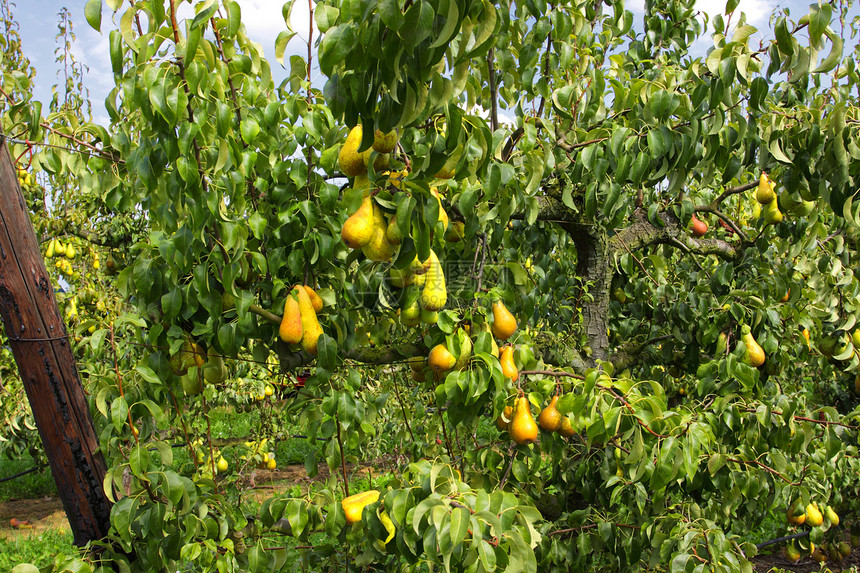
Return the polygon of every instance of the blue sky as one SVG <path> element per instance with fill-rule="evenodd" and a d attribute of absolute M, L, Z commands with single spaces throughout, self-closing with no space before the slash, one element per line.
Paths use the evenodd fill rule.
<path fill-rule="evenodd" d="M 110 70 L 107 31 L 112 29 L 111 14 L 107 8 L 103 8 L 103 33 L 99 33 L 89 27 L 84 18 L 84 0 L 10 0 L 18 5 L 12 11 L 19 24 L 25 53 L 37 69 L 35 92 L 36 98 L 46 104 L 51 100 L 51 85 L 57 84 L 55 57 L 53 52 L 56 46 L 54 38 L 57 32 L 57 15 L 64 4 L 70 8 L 77 38 L 75 53 L 77 58 L 89 68 L 84 81 L 90 92 L 94 118 L 98 123 L 107 124 L 103 101 L 114 84 Z M 274 45 L 276 37 L 285 27 L 281 11 L 282 2 L 278 0 L 239 0 L 242 10 L 242 18 L 250 37 L 262 45 L 273 67 L 273 73 L 278 73 L 280 66 L 274 61 Z M 778 6 L 788 6 L 796 19 L 808 11 L 808 2 L 796 0 L 778 2 L 774 0 L 741 0 L 739 8 L 746 13 L 748 22 L 762 30 L 767 30 L 770 14 Z M 308 30 L 308 10 L 306 2 L 297 2 L 292 13 L 297 30 Z M 698 0 L 697 9 L 709 14 L 722 13 L 726 0 Z M 645 0 L 629 0 L 627 6 L 638 18 L 643 13 Z M 290 52 L 303 53 L 306 49 L 303 39 L 296 37 L 292 42 Z M 709 40 L 705 38 L 699 41 L 703 55 L 709 46 Z M 183 3 L 185 15 L 190 14 L 190 7 Z"/>

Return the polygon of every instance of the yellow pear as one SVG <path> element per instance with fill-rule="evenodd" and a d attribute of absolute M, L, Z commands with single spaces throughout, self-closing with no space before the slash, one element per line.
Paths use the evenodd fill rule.
<path fill-rule="evenodd" d="M 538 427 L 532 416 L 529 402 L 525 396 L 521 394 L 518 399 L 511 423 L 508 431 L 514 441 L 518 444 L 522 445 L 537 442 L 538 431 Z"/>
<path fill-rule="evenodd" d="M 556 407 L 556 403 L 558 402 L 558 395 L 554 395 L 550 402 L 541 412 L 538 418 L 538 423 L 541 429 L 550 432 L 556 431 L 560 429 L 563 417 Z"/>
<path fill-rule="evenodd" d="M 363 133 L 361 123 L 352 128 L 348 135 L 346 140 L 339 152 L 338 160 L 341 171 L 345 176 L 354 177 L 366 173 L 365 153 L 359 153 L 359 148 L 362 141 Z"/>
<path fill-rule="evenodd" d="M 433 311 L 439 311 L 443 309 L 447 301 L 447 291 L 444 274 L 440 261 L 432 249 L 430 252 L 430 265 L 420 297 L 421 306 L 426 310 Z"/>
<path fill-rule="evenodd" d="M 318 338 L 323 332 L 318 320 L 308 293 L 298 284 L 294 291 L 297 295 L 303 332 L 302 334 L 301 343 L 303 350 L 309 354 L 317 354 Z"/>
<path fill-rule="evenodd" d="M 496 419 L 496 424 L 499 430 L 506 431 L 509 429 L 513 414 L 513 407 L 509 405 L 504 407 L 502 414 Z"/>
<path fill-rule="evenodd" d="M 318 313 L 323 309 L 324 304 L 322 300 L 313 288 L 307 285 L 302 285 L 302 286 L 308 294 L 315 312 Z"/>
<path fill-rule="evenodd" d="M 48 258 L 53 258 L 56 253 L 56 246 L 57 242 L 55 238 L 52 238 L 47 247 L 45 256 Z"/>
<path fill-rule="evenodd" d="M 776 196 L 766 174 L 762 172 L 756 192 L 756 201 L 762 205 L 767 205 L 773 202 Z"/>
<path fill-rule="evenodd" d="M 491 342 L 491 354 L 498 359 L 500 355 L 500 351 L 495 339 L 492 335 L 490 326 L 488 322 L 482 322 L 480 325 L 480 329 L 483 331 L 491 334 L 490 338 Z"/>
<path fill-rule="evenodd" d="M 776 224 L 782 221 L 783 215 L 780 211 L 778 207 L 778 200 L 773 200 L 765 206 L 764 211 L 764 218 L 766 223 L 771 224 Z"/>
<path fill-rule="evenodd" d="M 297 289 L 294 288 L 288 295 L 285 302 L 283 317 L 279 329 L 279 336 L 285 342 L 291 344 L 297 344 L 301 341 L 303 333 L 303 329 L 298 297 Z"/>
<path fill-rule="evenodd" d="M 362 251 L 369 260 L 379 262 L 386 262 L 391 260 L 396 250 L 396 246 L 392 245 L 387 238 L 387 224 L 381 208 L 374 202 L 372 209 L 373 231 L 370 241 L 362 247 Z"/>
<path fill-rule="evenodd" d="M 493 315 L 494 319 L 492 329 L 494 335 L 501 340 L 506 340 L 517 330 L 517 322 L 515 318 L 505 306 L 501 300 L 496 300 L 492 305 Z"/>
<path fill-rule="evenodd" d="M 806 506 L 805 512 L 806 514 L 806 524 L 815 527 L 819 526 L 823 524 L 823 516 L 818 508 L 816 503 L 812 502 Z"/>
<path fill-rule="evenodd" d="M 565 437 L 569 437 L 573 436 L 576 432 L 571 423 L 569 417 L 563 416 L 558 431 L 561 435 Z"/>
<path fill-rule="evenodd" d="M 346 517 L 346 524 L 351 525 L 361 521 L 362 513 L 364 507 L 377 501 L 381 493 L 377 490 L 369 490 L 348 497 L 343 499 L 341 503 Z"/>
<path fill-rule="evenodd" d="M 449 222 L 449 217 L 441 202 L 441 198 L 438 191 L 435 187 L 431 187 L 430 191 L 433 196 L 437 199 L 439 209 L 438 220 L 442 225 L 443 231 L 447 230 Z"/>
<path fill-rule="evenodd" d="M 840 520 L 838 514 L 829 506 L 825 506 L 825 510 L 824 514 L 834 527 L 835 526 L 839 525 Z"/>
<path fill-rule="evenodd" d="M 381 130 L 377 129 L 374 134 L 374 140 L 372 146 L 374 150 L 380 153 L 390 153 L 395 149 L 398 139 L 398 135 L 396 130 L 393 130 L 387 133 L 383 133 Z"/>
<path fill-rule="evenodd" d="M 744 343 L 746 348 L 744 356 L 744 361 L 749 365 L 756 368 L 761 366 L 765 361 L 765 354 L 763 350 L 751 333 L 750 327 L 747 325 L 743 325 L 741 331 L 741 339 Z"/>
<path fill-rule="evenodd" d="M 506 346 L 501 349 L 500 358 L 500 362 L 503 375 L 514 381 L 518 380 L 519 374 L 513 358 L 513 346 Z"/>
<path fill-rule="evenodd" d="M 431 349 L 428 358 L 428 364 L 435 374 L 437 378 L 441 378 L 441 375 L 454 368 L 457 358 L 450 352 L 445 344 L 438 344 Z"/>
<path fill-rule="evenodd" d="M 374 227 L 374 203 L 372 198 L 369 194 L 364 197 L 358 210 L 346 220 L 342 228 L 341 235 L 343 241 L 349 248 L 354 249 L 363 247 L 369 243 L 373 237 Z"/>
<path fill-rule="evenodd" d="M 792 563 L 797 563 L 802 557 L 800 550 L 793 544 L 795 543 L 791 543 L 785 547 L 785 553 L 786 559 Z"/>
<path fill-rule="evenodd" d="M 787 521 L 792 525 L 802 525 L 806 519 L 806 515 L 803 510 L 799 506 L 799 498 L 791 504 L 787 510 Z"/>

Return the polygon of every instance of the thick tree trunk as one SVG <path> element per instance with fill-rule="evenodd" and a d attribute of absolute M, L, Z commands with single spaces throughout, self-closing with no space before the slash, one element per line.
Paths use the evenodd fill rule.
<path fill-rule="evenodd" d="M 610 262 L 607 236 L 602 231 L 589 229 L 582 226 L 565 223 L 561 225 L 569 233 L 575 244 L 577 253 L 577 274 L 587 285 L 588 293 L 592 299 L 582 306 L 583 326 L 592 351 L 591 360 L 607 360 L 609 356 L 609 343 L 607 331 L 611 279 Z"/>
<path fill-rule="evenodd" d="M 83 545 L 89 541 L 105 537 L 109 528 L 110 504 L 103 490 L 103 481 L 106 470 L 104 459 L 98 449 L 98 441 L 70 346 L 66 329 L 54 296 L 54 292 L 24 200 L 6 142 L 0 142 L 0 315 L 24 385 L 76 544 Z"/>

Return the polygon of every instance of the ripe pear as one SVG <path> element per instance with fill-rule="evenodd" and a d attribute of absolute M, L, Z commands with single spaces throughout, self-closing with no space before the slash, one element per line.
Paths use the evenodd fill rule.
<path fill-rule="evenodd" d="M 495 339 L 492 335 L 490 326 L 488 322 L 481 322 L 480 325 L 480 329 L 483 331 L 491 334 L 490 338 L 491 342 L 491 354 L 498 359 L 500 355 L 500 351 Z"/>
<path fill-rule="evenodd" d="M 756 368 L 761 366 L 765 361 L 765 354 L 763 350 L 751 333 L 750 327 L 747 325 L 743 325 L 741 331 L 741 339 L 744 343 L 746 348 L 744 356 L 744 361 L 749 365 Z"/>
<path fill-rule="evenodd" d="M 557 431 L 561 426 L 563 417 L 556 407 L 556 403 L 558 402 L 558 395 L 554 395 L 550 402 L 541 412 L 538 418 L 538 423 L 541 429 L 550 432 Z"/>
<path fill-rule="evenodd" d="M 372 198 L 369 194 L 364 197 L 358 210 L 346 220 L 342 228 L 341 235 L 343 241 L 349 248 L 354 249 L 360 248 L 365 246 L 370 242 L 373 237 L 374 227 L 374 218 L 373 213 L 374 203 Z"/>
<path fill-rule="evenodd" d="M 812 502 L 806 506 L 805 512 L 806 514 L 806 523 L 813 527 L 817 527 L 823 524 L 823 516 L 818 508 L 816 503 Z"/>
<path fill-rule="evenodd" d="M 379 499 L 381 493 L 377 490 L 370 490 L 347 497 L 343 499 L 341 503 L 346 517 L 346 524 L 351 525 L 357 523 L 361 520 L 363 510 L 365 506 L 375 502 Z"/>
<path fill-rule="evenodd" d="M 365 154 L 368 152 L 360 153 L 358 152 L 363 136 L 363 131 L 360 123 L 351 129 L 344 144 L 339 152 L 338 160 L 340 168 L 343 174 L 350 177 L 354 177 L 366 173 Z"/>
<path fill-rule="evenodd" d="M 567 416 L 563 416 L 558 432 L 565 437 L 569 437 L 573 436 L 576 432 Z"/>
<path fill-rule="evenodd" d="M 802 556 L 800 550 L 792 543 L 785 547 L 785 553 L 786 559 L 792 563 L 796 563 L 800 560 Z"/>
<path fill-rule="evenodd" d="M 58 256 L 65 256 L 66 248 L 59 240 L 57 240 L 55 246 L 55 255 Z"/>
<path fill-rule="evenodd" d="M 391 260 L 397 248 L 387 241 L 387 223 L 380 207 L 375 203 L 373 203 L 372 210 L 373 230 L 370 241 L 362 247 L 362 251 L 369 260 L 379 262 L 386 262 Z"/>
<path fill-rule="evenodd" d="M 708 222 L 698 219 L 694 214 L 691 219 L 690 227 L 693 236 L 697 238 L 703 237 L 707 233 L 708 227 Z"/>
<path fill-rule="evenodd" d="M 513 407 L 509 405 L 504 407 L 503 411 L 500 415 L 496 420 L 496 424 L 498 429 L 502 431 L 508 431 L 510 424 L 512 420 L 513 412 Z"/>
<path fill-rule="evenodd" d="M 387 133 L 383 133 L 381 130 L 377 129 L 374 134 L 374 140 L 372 146 L 373 149 L 379 153 L 390 153 L 395 149 L 398 139 L 398 135 L 396 130 L 393 130 Z"/>
<path fill-rule="evenodd" d="M 297 294 L 302 326 L 302 334 L 301 343 L 303 350 L 309 354 L 317 354 L 318 338 L 323 332 L 318 320 L 311 301 L 307 291 L 299 285 L 293 290 Z"/>
<path fill-rule="evenodd" d="M 47 247 L 45 256 L 48 258 L 53 258 L 56 253 L 56 244 L 57 242 L 55 238 L 52 238 Z"/>
<path fill-rule="evenodd" d="M 787 510 L 787 521 L 792 525 L 802 525 L 806 520 L 806 515 L 803 510 L 799 506 L 799 498 L 791 504 Z"/>
<path fill-rule="evenodd" d="M 76 252 L 73 245 L 71 243 L 66 247 L 65 254 L 66 258 L 70 259 L 68 260 L 72 260 L 76 257 Z"/>
<path fill-rule="evenodd" d="M 416 275 L 423 275 L 427 273 L 432 263 L 432 258 L 428 256 L 428 259 L 424 261 L 420 261 L 416 254 L 416 256 L 410 264 L 408 268 L 410 272 Z"/>
<path fill-rule="evenodd" d="M 525 396 L 521 394 L 518 399 L 511 423 L 508 431 L 514 441 L 518 444 L 522 445 L 536 442 L 538 434 L 538 427 L 533 418 L 531 412 L 531 408 L 528 400 Z"/>
<path fill-rule="evenodd" d="M 762 172 L 756 192 L 756 201 L 762 205 L 768 205 L 774 201 L 776 197 L 774 191 L 766 174 Z"/>
<path fill-rule="evenodd" d="M 438 344 L 431 349 L 428 358 L 428 365 L 433 371 L 437 379 L 442 377 L 441 375 L 454 368 L 457 358 L 450 352 L 445 344 Z"/>
<path fill-rule="evenodd" d="M 828 504 L 825 508 L 824 514 L 831 523 L 831 524 L 835 526 L 839 525 L 840 520 L 838 515 Z"/>
<path fill-rule="evenodd" d="M 313 288 L 307 285 L 302 285 L 302 288 L 304 288 L 308 294 L 315 312 L 318 313 L 323 309 L 324 304 L 322 300 Z"/>
<path fill-rule="evenodd" d="M 441 202 L 441 198 L 438 191 L 435 187 L 431 187 L 430 191 L 433 196 L 437 199 L 439 211 L 438 216 L 438 221 L 442 223 L 443 231 L 447 231 L 449 224 L 449 217 Z"/>
<path fill-rule="evenodd" d="M 503 375 L 514 381 L 518 380 L 519 374 L 513 358 L 513 346 L 506 346 L 501 349 L 500 359 L 499 359 Z"/>
<path fill-rule="evenodd" d="M 420 297 L 421 306 L 426 310 L 433 311 L 439 311 L 443 309 L 447 301 L 447 291 L 444 274 L 440 261 L 432 249 L 430 252 L 430 265 Z"/>
<path fill-rule="evenodd" d="M 783 215 L 780 211 L 778 207 L 778 201 L 774 200 L 766 205 L 764 211 L 764 218 L 766 223 L 771 224 L 776 224 L 782 221 Z"/>
<path fill-rule="evenodd" d="M 515 318 L 505 306 L 501 300 L 497 300 L 492 304 L 493 316 L 494 317 L 492 329 L 494 335 L 501 340 L 506 340 L 517 330 L 517 322 Z"/>
<path fill-rule="evenodd" d="M 295 287 L 288 295 L 285 302 L 284 313 L 279 329 L 279 336 L 285 342 L 291 344 L 297 344 L 302 340 L 303 330 L 302 321 L 297 290 Z"/>

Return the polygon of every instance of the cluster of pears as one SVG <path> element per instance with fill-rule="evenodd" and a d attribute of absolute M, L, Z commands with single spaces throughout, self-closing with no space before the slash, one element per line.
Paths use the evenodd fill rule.
<path fill-rule="evenodd" d="M 411 327 L 416 326 L 421 322 L 428 324 L 435 324 L 438 319 L 438 312 L 444 308 L 447 302 L 447 288 L 443 268 L 435 252 L 431 248 L 430 255 L 427 260 L 421 261 L 416 257 L 410 265 L 405 270 L 390 269 L 391 284 L 397 288 L 406 289 L 401 299 L 400 320 L 403 325 Z"/>
<path fill-rule="evenodd" d="M 239 457 L 240 459 L 249 461 L 255 464 L 258 469 L 267 469 L 272 470 L 276 469 L 277 465 L 274 452 L 269 450 L 268 445 L 268 438 L 263 438 L 258 441 L 245 441 L 244 445 L 248 452 Z"/>
<path fill-rule="evenodd" d="M 279 329 L 279 335 L 281 340 L 289 344 L 301 344 L 303 350 L 309 354 L 316 355 L 319 337 L 323 332 L 318 320 L 317 313 L 323 309 L 323 301 L 311 286 L 305 285 L 295 285 L 291 290 L 286 298 L 282 320 Z"/>
<path fill-rule="evenodd" d="M 406 171 L 382 171 L 388 167 L 390 154 L 397 145 L 397 131 L 386 133 L 376 129 L 371 147 L 364 151 L 359 151 L 363 136 L 363 128 L 358 124 L 350 131 L 338 157 L 340 169 L 346 175 L 353 178 L 352 188 L 362 190 L 362 200 L 359 208 L 346 219 L 341 230 L 342 241 L 350 249 L 360 249 L 369 260 L 376 262 L 389 262 L 393 260 L 404 238 L 404 225 L 397 220 L 396 214 L 387 215 L 374 198 L 373 183 L 368 179 L 367 172 L 372 163 L 373 170 L 387 176 L 388 185 L 395 189 L 402 189 Z M 438 255 L 431 250 L 429 258 L 423 262 L 416 258 L 407 269 L 390 269 L 392 286 L 403 288 L 413 285 L 423 288 L 420 295 L 420 308 L 414 305 L 402 307 L 406 312 L 405 322 L 417 325 L 420 311 L 425 311 L 424 322 L 433 323 L 432 314 L 444 308 L 447 301 L 447 293 L 444 274 Z M 437 187 L 431 187 L 430 192 L 438 203 L 438 222 L 447 241 L 455 243 L 464 237 L 464 222 L 451 222 L 442 202 L 442 196 Z M 440 172 L 439 178 L 443 175 L 454 176 Z"/>
<path fill-rule="evenodd" d="M 493 321 L 492 326 L 485 321 L 477 323 L 477 330 L 493 334 L 490 338 L 491 342 L 491 354 L 499 360 L 502 372 L 509 380 L 516 381 L 519 377 L 519 372 L 516 366 L 513 355 L 514 347 L 510 345 L 506 345 L 500 349 L 495 339 L 506 341 L 514 334 L 517 328 L 517 320 L 500 299 L 492 304 Z M 472 355 L 473 345 L 469 332 L 461 328 L 455 334 L 456 348 L 450 348 L 446 342 L 438 344 L 431 349 L 427 358 L 426 363 L 436 380 L 443 378 L 449 371 L 465 369 Z M 425 365 L 423 361 L 412 361 L 411 365 L 413 370 L 413 380 L 424 381 L 423 370 Z"/>
<path fill-rule="evenodd" d="M 195 453 L 195 459 L 198 467 L 204 475 L 211 475 L 214 464 L 214 473 L 223 473 L 227 471 L 229 467 L 229 463 L 223 456 L 218 448 L 214 448 L 209 452 L 202 439 L 198 438 L 191 442 L 191 446 Z"/>
<path fill-rule="evenodd" d="M 754 338 L 748 325 L 741 326 L 741 339 L 745 346 L 744 362 L 750 366 L 757 368 L 764 364 L 766 356 L 764 351 Z M 718 338 L 718 350 L 719 352 L 720 341 Z"/>
<path fill-rule="evenodd" d="M 759 184 L 757 188 L 755 197 L 757 202 L 763 209 L 763 216 L 767 224 L 776 224 L 782 221 L 783 215 L 778 206 L 778 202 L 775 191 L 776 183 L 768 178 L 767 174 L 763 172 L 760 177 Z"/>
<path fill-rule="evenodd" d="M 496 421 L 497 427 L 503 431 L 507 431 L 513 440 L 519 444 L 533 443 L 537 440 L 538 428 L 547 432 L 556 432 L 565 437 L 571 437 L 575 432 L 569 418 L 561 414 L 557 407 L 559 395 L 555 394 L 548 405 L 541 410 L 536 423 L 532 416 L 531 407 L 521 390 L 514 406 L 507 405 Z"/>
<path fill-rule="evenodd" d="M 184 340 L 178 351 L 170 356 L 169 363 L 171 371 L 179 377 L 184 393 L 190 397 L 202 393 L 204 381 L 213 384 L 221 384 L 227 379 L 228 371 L 222 356 L 212 350 L 208 352 L 202 345 L 189 338 Z"/>
<path fill-rule="evenodd" d="M 804 508 L 801 504 L 798 498 L 788 508 L 786 514 L 789 525 L 798 526 L 805 524 L 815 528 L 824 525 L 826 520 L 830 526 L 838 526 L 840 522 L 838 514 L 828 505 L 824 505 L 823 509 L 815 502 L 811 502 Z M 851 553 L 851 545 L 844 541 L 839 542 L 825 543 L 817 547 L 810 541 L 806 550 L 811 558 L 821 564 L 829 559 L 840 561 Z M 793 541 L 785 547 L 786 558 L 793 563 L 799 561 L 803 555 L 801 550 Z"/>
<path fill-rule="evenodd" d="M 46 258 L 63 257 L 69 260 L 74 260 L 77 254 L 73 244 L 71 242 L 65 245 L 56 238 L 52 238 L 49 242 L 45 254 Z"/>

